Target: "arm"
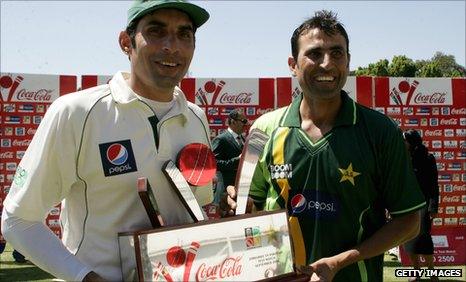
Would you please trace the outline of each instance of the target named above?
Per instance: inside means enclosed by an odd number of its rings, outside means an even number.
[[[44,219],[51,208],[62,201],[66,197],[77,178],[75,174],[76,160],[75,124],[81,124],[79,117],[75,119],[70,118],[77,112],[69,109],[64,99],[68,97],[64,96],[56,100],[48,110],[19,165],[10,190],[5,200],[2,221],[2,230],[5,236],[11,244],[38,266],[59,278],[75,281],[82,280],[91,270],[87,265],[77,259],[50,230],[44,223]]]
[[[419,211],[396,217],[381,228],[370,237],[355,247],[331,257],[323,258],[311,264],[311,267],[314,272],[310,281],[321,281],[318,279],[325,279],[322,281],[331,281],[337,272],[341,269],[349,265],[357,262],[366,259],[382,254],[387,250],[391,248],[399,245],[413,238],[419,233],[420,223],[420,215]]]
[[[40,222],[28,221],[11,215],[8,211],[4,210],[2,218],[2,230],[4,235],[8,242],[23,254],[30,260],[39,267],[57,277],[72,281],[82,281],[91,270],[88,266],[84,264],[71,254],[61,242],[58,237],[53,234],[50,229]]]

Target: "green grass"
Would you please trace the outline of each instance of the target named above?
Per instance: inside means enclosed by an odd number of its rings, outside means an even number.
[[[6,281],[10,282],[17,281],[54,281],[54,277],[46,272],[43,271],[31,263],[20,264],[15,262],[12,257],[12,250],[8,243],[5,251],[0,256],[0,281]],[[392,256],[388,255],[385,255],[384,274],[384,282],[407,281],[407,278],[396,278],[394,275],[395,268],[402,268],[401,263]],[[466,266],[450,266],[446,267],[437,267],[440,268],[461,268],[463,274],[462,278],[454,279],[447,279],[441,278],[440,281],[466,281]],[[425,279],[424,279],[421,281],[430,281]]]
[[[40,269],[33,264],[29,262],[23,263],[16,263],[12,256],[12,249],[8,243],[4,251],[0,256],[0,281],[6,281],[10,282],[15,281],[51,281],[55,278],[48,273]]]

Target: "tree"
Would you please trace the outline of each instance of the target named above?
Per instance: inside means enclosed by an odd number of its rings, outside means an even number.
[[[416,66],[413,60],[403,55],[399,56],[394,56],[391,63],[388,68],[389,75],[393,77],[415,77],[416,73]]]
[[[425,64],[416,72],[416,76],[421,77],[442,77],[442,72],[440,68],[438,63],[432,61]]]
[[[462,66],[456,63],[455,57],[452,55],[447,55],[441,52],[437,51],[432,58],[431,61],[437,63],[437,65],[444,77],[449,77],[466,76],[466,69]]]
[[[388,69],[389,65],[389,61],[385,59],[383,59],[374,64],[369,64],[368,68],[363,68],[359,67],[355,74],[361,76],[361,75],[382,76],[389,76],[389,72]]]
[[[441,52],[436,52],[430,60],[418,60],[414,62],[413,60],[403,55],[395,56],[393,57],[391,63],[386,59],[379,60],[377,63],[372,63],[365,67],[358,67],[356,71],[351,71],[350,74],[360,76],[364,75],[377,76],[408,77],[466,77],[466,68],[456,63],[455,57],[452,55],[447,55]]]

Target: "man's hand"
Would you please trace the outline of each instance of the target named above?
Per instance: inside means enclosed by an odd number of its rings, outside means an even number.
[[[106,280],[96,273],[92,271],[91,271],[84,277],[83,282],[103,282],[108,281]]]
[[[224,217],[234,216],[235,215],[236,207],[237,207],[236,200],[237,195],[236,190],[234,186],[227,186],[226,191],[223,195],[220,202],[219,207],[220,205],[221,216]],[[253,200],[249,196],[247,203],[246,209],[246,213],[251,213],[255,211],[254,208],[254,204]]]
[[[338,260],[333,257],[329,257],[331,258],[323,258],[315,262],[310,265],[313,271],[310,281],[315,282],[313,281],[326,282],[331,282],[336,274],[339,270],[338,264]]]
[[[226,191],[223,195],[219,204],[222,218],[223,217],[234,216],[237,204],[236,206],[236,196],[237,196],[235,187],[233,186],[227,186]]]

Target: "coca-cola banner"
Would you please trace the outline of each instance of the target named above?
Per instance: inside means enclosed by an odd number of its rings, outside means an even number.
[[[453,97],[453,80],[448,78],[406,78],[380,77],[375,79],[375,92],[376,96],[375,103],[378,106],[387,106],[391,105],[396,106],[451,106],[454,104]],[[464,98],[457,97],[462,101]]]
[[[160,228],[149,231],[133,232],[119,234],[119,239],[122,268],[124,272],[132,267],[133,258],[136,257],[139,281],[253,281],[293,273],[293,262],[286,210],[276,212],[263,213],[253,216],[239,216],[228,219],[218,220],[207,223],[200,222],[177,228]],[[133,280],[133,277],[124,277],[124,280]]]
[[[345,85],[343,89],[345,90],[352,99],[365,106],[372,107],[372,77],[348,77]],[[302,90],[296,78],[291,78],[287,77],[285,78],[277,78],[276,86],[277,88],[277,107],[282,107],[287,105],[291,103],[291,101],[302,94]]]
[[[458,79],[442,78],[384,78],[375,78],[375,105],[377,110],[393,118],[403,130],[410,129],[415,129],[420,132],[424,143],[436,159],[438,172],[439,192],[439,210],[432,223],[433,232],[437,238],[444,238],[450,242],[441,248],[435,245],[435,256],[438,264],[466,264],[466,257],[464,251],[459,253],[458,250],[464,250],[466,231],[466,173],[466,81],[463,77]],[[406,264],[408,260],[401,260]]]
[[[0,144],[0,212],[3,208],[3,200],[8,193],[17,167],[32,139],[32,138],[46,111],[52,102],[61,95],[76,91],[76,76],[43,75],[31,74],[1,73],[0,78],[0,96],[2,102],[0,120],[1,127]],[[58,222],[60,207],[55,207],[45,221],[57,235],[60,235],[60,226]]]
[[[249,121],[249,126],[258,117],[264,113],[273,110],[275,102],[274,79],[268,78],[246,78],[242,79],[236,78],[185,78],[181,83],[181,87],[188,100],[195,103],[205,110],[211,131],[211,137],[214,137],[227,128],[226,120],[229,113],[232,109],[237,109],[243,112],[246,117]]]

